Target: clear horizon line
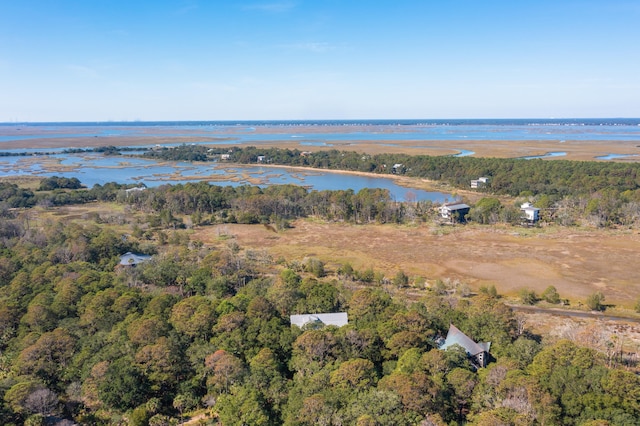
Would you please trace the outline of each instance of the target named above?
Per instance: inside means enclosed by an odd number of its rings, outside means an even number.
[[[640,120],[640,117],[624,117],[619,116],[615,117],[502,117],[498,118],[480,117],[454,118],[329,118],[285,119],[182,119],[160,120],[142,120],[138,119],[128,120],[81,120],[77,121],[73,120],[55,121],[24,121],[20,120],[6,121],[0,121],[0,124],[71,124],[85,123],[89,124],[118,123],[163,123],[214,122],[223,123],[252,122],[297,122],[301,123],[310,122],[350,122],[373,121],[463,121],[480,121],[537,120],[535,121],[548,120],[554,121],[563,120]]]

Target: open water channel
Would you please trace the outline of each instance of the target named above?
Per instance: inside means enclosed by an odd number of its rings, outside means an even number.
[[[154,160],[126,156],[108,157],[97,154],[70,155],[61,153],[62,149],[37,149],[37,140],[88,138],[104,138],[106,146],[110,140],[125,137],[148,137],[150,141],[158,137],[202,137],[202,142],[209,145],[226,144],[259,146],[260,142],[296,141],[302,150],[306,146],[332,146],[336,142],[348,141],[354,148],[362,141],[374,141],[386,146],[394,146],[394,141],[414,141],[417,148],[430,141],[438,141],[459,152],[457,156],[474,155],[472,151],[456,148],[456,141],[465,140],[614,140],[640,140],[640,119],[570,119],[524,120],[393,120],[281,122],[197,122],[57,123],[0,123],[0,149],[9,156],[0,157],[0,176],[17,176],[24,175],[77,177],[88,187],[109,182],[128,183],[142,183],[148,186],[200,181],[232,186],[251,184],[262,186],[278,184],[296,184],[315,190],[378,188],[388,189],[394,199],[401,201],[412,200],[441,202],[451,198],[450,194],[407,188],[398,185],[391,178],[363,176],[325,171],[292,169],[281,167],[242,166],[213,163],[195,164],[180,162],[167,162],[159,163]],[[22,149],[2,150],[2,142],[26,141]],[[45,156],[10,156],[12,152],[46,151],[53,154]],[[564,156],[565,152],[551,152],[537,158]],[[297,126],[308,128],[305,132],[297,131]],[[612,156],[600,159],[615,159],[621,156]]]
[[[389,190],[392,198],[398,201],[425,201],[442,202],[451,198],[450,194],[427,191],[400,186],[391,178],[365,176],[313,169],[302,170],[283,167],[247,166],[215,163],[159,162],[152,159],[129,157],[106,157],[99,154],[86,154],[78,155],[57,154],[48,156],[24,157],[0,157],[0,176],[21,176],[26,175],[47,177],[51,176],[76,177],[85,185],[89,187],[110,182],[127,183],[139,183],[151,187],[167,184],[206,181],[212,184],[235,186],[250,184],[264,187],[269,185],[292,184],[303,186],[311,190],[338,190],[351,189],[357,192],[364,188],[380,188]]]

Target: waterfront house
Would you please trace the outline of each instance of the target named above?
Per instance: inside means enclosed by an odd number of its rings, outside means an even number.
[[[340,327],[348,324],[348,317],[346,312],[340,312],[338,313],[317,313],[313,314],[291,315],[290,320],[291,324],[301,328],[306,325],[309,324],[320,327],[332,325]]]
[[[137,192],[140,192],[146,190],[146,187],[133,187],[125,190],[125,193],[129,194]]]
[[[458,202],[456,203],[447,203],[442,205],[439,210],[442,218],[447,220],[452,223],[459,222],[466,222],[465,216],[469,213],[470,207],[466,204]]]
[[[522,219],[525,220],[531,224],[536,223],[539,219],[539,213],[540,209],[535,207],[531,203],[527,202],[521,205],[521,210],[523,213]]]
[[[476,343],[465,334],[452,324],[451,324],[446,338],[444,342],[440,347],[441,350],[445,350],[454,345],[459,345],[464,349],[472,363],[477,368],[483,368],[487,365],[491,342]]]
[[[484,187],[488,184],[490,178],[486,177],[479,177],[479,178],[475,180],[471,180],[471,188],[474,189],[478,189]]]
[[[392,170],[391,169],[392,174],[403,174],[405,171],[405,167],[404,165],[400,163],[397,163],[393,165]]]

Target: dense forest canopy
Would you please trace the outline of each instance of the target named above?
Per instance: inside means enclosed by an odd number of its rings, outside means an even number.
[[[543,348],[535,337],[518,331],[513,313],[491,294],[458,298],[435,289],[413,304],[392,298],[378,285],[367,284],[366,274],[346,269],[329,277],[316,277],[311,267],[278,269],[272,260],[222,244],[209,250],[183,242],[165,248],[148,264],[127,271],[116,268],[119,253],[140,249],[139,242],[123,239],[107,229],[52,225],[6,241],[2,278],[2,334],[4,418],[18,422],[29,417],[54,413],[85,423],[109,423],[120,413],[143,424],[151,419],[174,418],[197,407],[212,407],[224,424],[316,424],[318,418],[349,424],[373,416],[381,424],[414,424],[427,418],[434,423],[467,420],[483,425],[496,418],[533,424],[544,423],[578,424],[587,419],[602,418],[625,424],[640,415],[637,399],[638,377],[624,369],[607,366],[605,355],[567,341]],[[494,361],[486,371],[476,370],[459,350],[439,351],[435,343],[453,321],[475,339],[491,341]],[[344,328],[298,329],[290,326],[287,315],[294,313],[347,310],[351,323]],[[569,375],[571,382],[557,381],[559,376]],[[275,278],[264,271],[281,269]]]

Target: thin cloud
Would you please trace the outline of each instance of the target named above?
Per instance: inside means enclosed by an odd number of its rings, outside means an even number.
[[[198,2],[186,0],[188,1],[183,2],[183,6],[179,8],[176,12],[178,15],[182,15],[190,13],[190,12],[199,8],[199,7],[197,3]]]
[[[128,31],[123,29],[117,29],[116,30],[112,30],[109,34],[113,36],[122,37],[127,37],[130,35]]]
[[[234,92],[239,89],[235,86],[230,84],[226,84],[203,82],[193,82],[188,86],[199,91],[218,92]]]
[[[69,64],[64,67],[72,73],[82,77],[99,78],[99,73],[95,69],[83,65]]]
[[[301,43],[297,43],[282,45],[279,46],[284,49],[291,50],[306,51],[316,53],[322,53],[336,49],[336,46],[330,44],[326,42],[303,42]]]
[[[262,3],[257,3],[245,5],[243,8],[245,10],[256,11],[260,11],[274,13],[279,13],[286,12],[292,9],[296,6],[296,3],[291,1],[280,1],[282,2]]]

